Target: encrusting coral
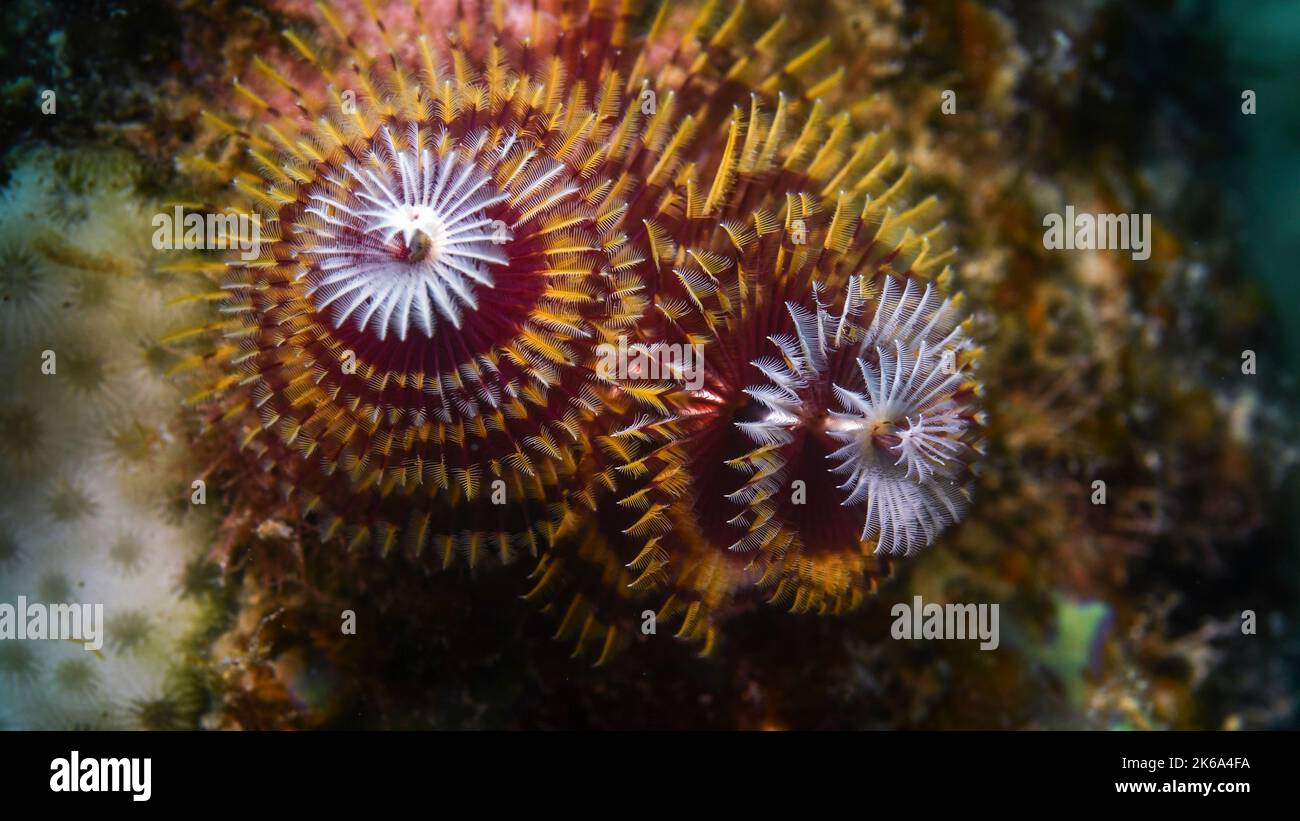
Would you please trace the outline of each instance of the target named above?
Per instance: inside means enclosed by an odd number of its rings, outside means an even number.
[[[133,186],[138,166],[122,153],[84,149],[30,149],[15,160],[0,216],[0,243],[19,264],[5,269],[0,334],[12,382],[0,405],[0,601],[15,608],[20,598],[40,606],[78,604],[102,607],[101,646],[93,651],[74,641],[4,641],[0,661],[0,723],[8,729],[111,728],[171,728],[193,726],[204,706],[202,634],[220,618],[209,596],[184,585],[184,567],[204,552],[213,534],[203,509],[189,505],[188,429],[179,410],[181,396],[165,377],[166,362],[151,360],[150,348],[185,313],[166,302],[184,296],[152,271],[156,258],[148,240],[149,215],[156,205]]]

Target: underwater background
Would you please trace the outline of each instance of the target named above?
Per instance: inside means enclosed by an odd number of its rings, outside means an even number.
[[[640,635],[605,664],[555,636],[566,619],[521,598],[532,564],[435,566],[320,539],[309,518],[260,488],[248,465],[230,457],[193,401],[185,366],[202,353],[186,330],[209,322],[215,297],[195,287],[185,254],[153,247],[153,215],[211,202],[228,183],[205,173],[221,152],[201,112],[233,108],[250,59],[281,49],[280,31],[321,31],[320,13],[307,2],[13,2],[0,21],[0,360],[9,383],[0,388],[0,600],[103,601],[107,636],[100,653],[66,642],[0,642],[0,726],[7,728],[211,728],[1276,729],[1297,727],[1300,645],[1296,382],[1300,374],[1300,302],[1294,282],[1300,250],[1300,105],[1291,89],[1300,71],[1300,9],[1294,3],[829,0],[749,3],[756,14],[786,14],[796,34],[827,35],[855,121],[889,130],[926,190],[941,200],[957,252],[952,262],[981,344],[985,451],[967,515],[846,613],[819,616],[770,606],[734,607],[703,659],[697,645]],[[1047,251],[1042,240],[1043,216],[1071,204],[1098,212],[1151,213],[1155,232],[1149,261],[1123,253]],[[891,640],[892,606],[918,596],[929,602],[999,602],[1003,635],[992,653],[972,642]],[[41,371],[46,350],[59,352],[57,378]],[[355,612],[358,634],[340,633],[340,612]],[[946,90],[956,91],[956,114],[941,109]],[[194,480],[204,479],[207,499],[194,504]],[[1106,481],[1106,504],[1094,502],[1097,478]]]

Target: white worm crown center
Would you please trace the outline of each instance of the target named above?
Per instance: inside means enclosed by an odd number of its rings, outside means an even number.
[[[453,150],[438,156],[414,126],[400,143],[386,127],[363,163],[345,162],[342,175],[327,178],[310,193],[307,211],[321,222],[305,230],[315,242],[307,254],[315,260],[318,272],[308,290],[318,311],[328,312],[336,328],[352,321],[360,331],[369,329],[382,340],[392,333],[403,341],[414,331],[432,339],[439,319],[459,329],[467,312],[478,311],[480,293],[496,286],[489,268],[509,262],[503,246],[510,238],[506,224],[488,217],[487,210],[507,198],[494,187],[486,173]]]

